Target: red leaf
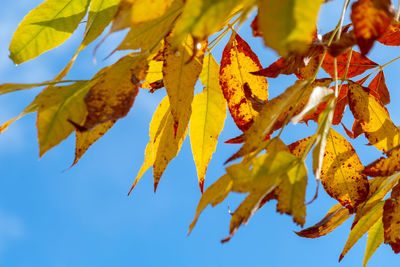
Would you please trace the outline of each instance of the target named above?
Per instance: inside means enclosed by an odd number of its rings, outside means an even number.
[[[391,25],[387,28],[383,35],[378,39],[378,42],[388,46],[399,46],[400,44],[400,23],[393,21]]]
[[[370,83],[368,86],[371,90],[376,92],[379,97],[379,98],[384,105],[386,105],[390,103],[390,95],[387,87],[385,81],[385,77],[383,72],[382,70],[378,72],[378,73]]]

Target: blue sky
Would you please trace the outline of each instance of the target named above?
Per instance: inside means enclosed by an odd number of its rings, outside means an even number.
[[[250,220],[247,226],[242,227],[230,242],[222,245],[219,241],[228,234],[229,219],[228,206],[233,208],[243,199],[243,195],[233,195],[216,208],[206,208],[190,237],[186,234],[200,196],[189,140],[185,141],[179,155],[168,167],[159,185],[157,195],[153,193],[152,176],[151,171],[146,173],[129,198],[126,195],[143,160],[144,149],[148,140],[148,126],[152,113],[164,95],[160,93],[150,94],[141,90],[130,114],[118,122],[114,128],[92,147],[76,166],[64,172],[73,161],[74,141],[73,135],[39,160],[35,124],[35,115],[28,115],[10,127],[8,131],[0,136],[0,266],[15,267],[36,266],[51,267],[78,266],[302,266],[361,266],[366,242],[365,237],[353,247],[340,264],[336,263],[349,233],[350,221],[328,236],[313,240],[297,237],[293,231],[299,230],[289,216],[276,214],[274,202],[269,203]],[[79,44],[84,24],[66,43],[54,50],[19,66],[14,66],[8,58],[8,45],[14,31],[27,12],[42,2],[38,0],[13,0],[0,10],[0,82],[38,82],[52,79],[68,61]],[[68,78],[73,79],[87,79],[104,66],[116,61],[121,54],[112,57],[105,61],[100,61],[117,45],[123,34],[114,34],[102,45],[97,55],[98,65],[94,66],[92,62],[93,44],[83,51]],[[16,115],[32,100],[39,89],[0,96],[0,123]],[[400,110],[395,107],[399,98],[400,61],[385,68],[385,73],[392,100],[388,107],[394,121],[398,125],[400,121]],[[223,163],[238,147],[220,143],[210,164],[206,179],[206,187],[223,174]],[[307,227],[317,222],[335,202],[320,190],[320,198],[307,207]],[[250,35],[249,25],[245,24],[239,32],[245,40],[249,41],[265,67],[278,58],[273,51],[264,48],[260,40],[253,40]],[[321,34],[328,31],[336,24],[342,1],[336,1],[325,5],[321,13]],[[369,266],[400,266],[400,257],[393,254],[389,246],[383,244],[370,261]],[[399,48],[384,48],[377,44],[371,53],[371,59],[382,65],[399,54]],[[364,145],[368,141],[360,138],[353,143],[363,162],[367,163],[381,155],[375,149]],[[309,128],[302,126],[295,128],[289,126],[284,136],[287,143],[308,135],[316,128],[312,122]],[[279,79],[269,79],[271,96],[276,96],[294,81],[293,76]],[[226,126],[220,137],[221,142],[239,134],[231,119],[227,119]],[[306,199],[311,199],[315,189],[315,183],[311,174]],[[215,56],[219,62],[222,49],[226,42],[226,37],[215,50]],[[344,123],[351,127],[352,120],[347,110]]]

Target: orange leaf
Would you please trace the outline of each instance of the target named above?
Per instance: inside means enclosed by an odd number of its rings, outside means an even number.
[[[388,46],[399,46],[400,44],[400,23],[393,21],[391,25],[387,28],[383,35],[378,39],[378,42]]]
[[[253,37],[262,37],[262,34],[259,28],[258,23],[258,13],[252,22],[251,25]]]
[[[358,205],[364,201],[368,195],[369,187],[367,177],[359,172],[363,169],[363,166],[351,144],[341,135],[333,129],[331,129],[328,135],[325,151],[323,159],[320,178],[322,184],[329,195],[339,201],[344,207],[348,208],[350,212],[353,212]]]
[[[384,235],[384,242],[390,245],[395,253],[400,253],[400,184],[398,184],[392,189],[391,197],[386,200],[384,205],[383,216],[382,221],[383,219]]]
[[[383,157],[377,160],[366,166],[363,172],[365,174],[372,177],[381,176],[389,176],[396,172],[396,171],[400,171],[400,147],[395,147],[387,152],[387,158]]]
[[[383,71],[382,70],[378,72],[378,73],[370,83],[368,86],[371,90],[376,92],[379,97],[379,98],[384,105],[386,105],[390,103],[390,95],[388,89],[386,85],[385,78]]]
[[[369,140],[370,144],[375,146],[378,149],[382,151],[386,151],[398,145],[399,143],[399,131],[390,118],[388,111],[386,109],[375,92],[368,88],[363,87],[355,83],[350,83],[348,96],[350,109],[355,117],[359,121],[367,139]]]
[[[220,82],[224,95],[224,96],[228,103],[229,110],[236,124],[242,131],[246,131],[253,122],[254,117],[258,115],[258,111],[254,108],[251,100],[246,97],[244,87],[246,83],[251,90],[251,96],[261,100],[267,100],[268,96],[268,84],[265,78],[250,74],[250,72],[257,71],[262,68],[261,64],[256,54],[252,51],[250,47],[237,33],[233,33],[223,52],[220,66]]]
[[[351,20],[352,20],[357,43],[360,48],[362,54],[366,55],[372,47],[374,42],[384,33],[391,22],[392,18],[391,14],[382,7],[378,8],[373,0],[357,0],[352,6]]]
[[[369,69],[374,68],[379,65],[366,57],[355,51],[352,51],[350,64],[345,78],[351,78],[359,75],[363,73]],[[344,76],[345,71],[349,57],[349,51],[348,51],[336,57],[337,61],[337,65],[338,79]],[[331,77],[335,78],[334,67],[334,58],[328,52],[325,57],[323,64],[322,62],[322,67]]]

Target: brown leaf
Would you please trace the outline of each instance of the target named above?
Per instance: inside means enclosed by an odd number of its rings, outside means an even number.
[[[367,175],[372,177],[383,176],[389,176],[395,173],[396,171],[400,171],[400,147],[398,146],[386,152],[387,157],[382,157],[371,163],[371,164],[367,165],[363,171],[363,173]]]
[[[383,219],[384,235],[384,242],[390,245],[395,253],[400,253],[400,184],[398,184],[392,189],[391,197],[386,200],[384,206],[383,216],[382,221]]]
[[[262,34],[259,28],[258,23],[258,14],[257,14],[251,24],[252,31],[253,37],[262,37]]]
[[[367,70],[378,66],[378,64],[372,61],[366,57],[355,51],[352,51],[350,64],[345,78],[351,78],[359,75],[363,73]],[[337,61],[337,66],[338,78],[342,78],[344,76],[350,52],[348,51],[336,57]],[[334,68],[334,57],[327,53],[324,60],[322,64],[322,68],[333,78],[335,77]]]
[[[257,71],[262,68],[261,64],[256,54],[251,49],[249,45],[237,34],[233,33],[230,40],[224,49],[220,66],[220,83],[226,100],[227,100],[230,113],[236,124],[242,131],[246,131],[253,122],[254,117],[258,116],[258,112],[253,106],[252,102],[245,94],[245,84],[247,84],[251,91],[253,97],[263,101],[267,100],[268,96],[268,84],[265,78],[250,74],[250,72]]]
[[[378,2],[373,0],[357,0],[352,6],[351,20],[352,20],[357,43],[360,48],[362,54],[366,55],[372,47],[374,42],[384,33],[390,24],[392,20],[392,16],[389,10],[389,5],[384,8],[382,4],[380,8],[373,2]]]

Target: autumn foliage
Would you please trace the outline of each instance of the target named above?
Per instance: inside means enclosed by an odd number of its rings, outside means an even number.
[[[323,0],[288,1],[257,0],[47,0],[28,14],[17,28],[10,45],[10,57],[16,65],[38,56],[66,41],[85,17],[87,12],[86,28],[81,45],[62,71],[51,81],[29,84],[0,84],[0,94],[43,86],[45,87],[20,115],[4,123],[0,128],[0,133],[4,131],[16,120],[29,113],[36,112],[40,157],[74,132],[76,137],[75,165],[87,149],[106,133],[118,120],[126,116],[134,104],[136,96],[142,89],[154,93],[165,89],[167,96],[160,102],[149,126],[149,142],[145,150],[144,162],[137,175],[130,192],[148,169],[152,168],[155,191],[170,161],[176,157],[188,132],[202,194],[190,230],[191,232],[202,212],[208,205],[219,205],[232,191],[247,195],[232,214],[228,236],[221,241],[229,241],[241,225],[247,223],[251,216],[266,203],[273,199],[277,201],[277,211],[292,216],[294,222],[302,227],[306,224],[306,191],[308,178],[314,176],[328,194],[338,201],[317,224],[297,232],[301,237],[316,238],[328,234],[348,219],[354,217],[349,237],[340,256],[340,260],[364,234],[368,233],[364,265],[382,243],[389,244],[395,253],[400,253],[400,133],[385,106],[391,101],[389,90],[385,82],[384,67],[398,59],[382,65],[369,59],[368,54],[374,45],[400,46],[400,25],[397,13],[389,0],[368,0],[344,1],[343,12],[335,29],[323,35],[319,34],[317,19]],[[115,50],[134,50],[87,80],[73,81],[64,80],[80,52],[89,44],[98,38],[110,24],[109,30],[105,38],[117,31],[128,29],[127,35]],[[242,134],[226,142],[241,145],[235,154],[227,156],[226,173],[202,193],[208,164],[216,148],[219,135],[223,128],[228,111]],[[275,50],[281,58],[264,68],[250,45],[235,31],[255,10],[259,13],[251,23],[254,38],[261,38],[267,48]],[[280,136],[289,123],[308,123],[313,120],[319,125],[311,136],[286,145]],[[369,145],[376,147],[376,160],[364,166],[352,144],[354,138],[365,138]],[[269,98],[268,79],[293,74],[298,80],[276,97]],[[213,56],[213,49],[226,35],[231,36],[225,45],[219,64]],[[354,118],[354,125],[348,128],[341,122],[346,109]],[[308,155],[313,159],[312,171],[308,171],[305,162]],[[203,88],[201,93],[195,95],[195,86],[199,79]],[[342,25],[345,14],[351,18],[351,25]],[[348,137],[337,132],[342,126]]]

